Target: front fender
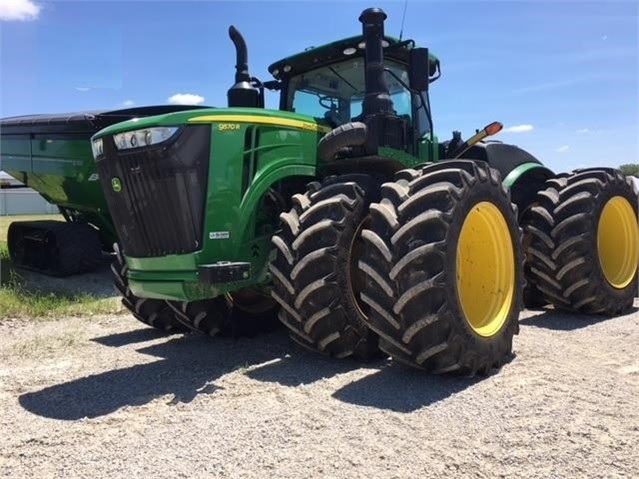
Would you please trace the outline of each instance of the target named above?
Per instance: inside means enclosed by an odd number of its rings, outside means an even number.
[[[253,238],[253,227],[252,220],[262,198],[269,188],[275,183],[286,178],[297,177],[308,177],[311,179],[316,177],[316,169],[314,165],[295,163],[291,163],[287,159],[287,164],[260,172],[254,179],[250,187],[247,191],[242,200],[240,206],[241,215],[239,219],[239,233],[244,240],[249,240]]]

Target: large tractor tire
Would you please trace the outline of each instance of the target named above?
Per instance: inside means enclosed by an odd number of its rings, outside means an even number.
[[[257,291],[248,288],[210,299],[187,302],[168,301],[167,304],[171,307],[179,321],[191,330],[210,336],[237,337],[253,337],[259,334],[270,332],[280,326],[277,316],[278,306],[273,299]]]
[[[627,311],[632,305],[638,289],[637,274],[639,259],[639,229],[637,219],[637,196],[630,178],[625,177],[620,171],[608,168],[591,168],[577,171],[547,182],[545,189],[538,193],[538,205],[533,208],[524,226],[530,238],[531,271],[528,279],[536,286],[555,307],[587,314],[616,315]]]
[[[532,208],[537,205],[538,197],[538,192],[545,188],[547,179],[544,175],[535,175],[531,177],[525,177],[516,183],[511,189],[511,201],[518,207],[518,219],[520,226],[523,226],[531,215]],[[523,291],[523,303],[526,308],[531,309],[541,309],[549,304],[544,294],[538,290],[535,284],[531,281],[527,281]],[[525,259],[524,268],[524,274],[525,278],[530,278],[531,257],[529,253],[529,249],[531,238],[524,228],[523,234],[522,245]]]
[[[188,332],[187,328],[177,320],[173,312],[163,300],[140,298],[132,294],[129,287],[127,275],[128,269],[126,262],[118,249],[116,247],[116,258],[111,265],[111,269],[114,279],[114,284],[121,294],[122,298],[122,303],[131,313],[138,320],[147,325],[169,333],[177,333]]]
[[[354,174],[329,178],[322,183],[311,183],[307,192],[293,196],[294,206],[288,213],[281,213],[281,231],[272,238],[276,249],[276,257],[269,267],[274,281],[272,296],[281,306],[279,319],[289,329],[291,338],[304,347],[335,358],[352,357],[366,360],[378,354],[377,336],[367,328],[359,297],[363,277],[356,266],[363,246],[360,233],[368,217],[369,205],[379,193],[379,184],[371,176]]]
[[[222,295],[217,298],[187,302],[171,301],[167,301],[166,305],[171,308],[176,317],[183,326],[187,327],[191,330],[202,333],[209,336],[216,336],[225,324],[230,312],[228,304]]]
[[[522,264],[521,232],[518,226],[516,206],[511,203],[508,191],[502,185],[499,173],[480,162],[452,160],[414,170],[404,170],[397,174],[394,182],[382,185],[382,200],[371,205],[371,224],[362,234],[366,245],[359,267],[366,276],[362,299],[368,307],[367,323],[380,337],[380,348],[399,362],[436,373],[451,373],[465,375],[486,374],[493,368],[500,367],[511,354],[513,335],[518,333],[518,318],[521,308],[524,280]]]

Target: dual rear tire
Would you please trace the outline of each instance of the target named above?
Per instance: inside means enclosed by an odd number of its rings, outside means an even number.
[[[338,177],[321,184],[312,184],[306,194],[295,197],[295,208],[281,215],[281,233],[272,239],[278,251],[271,270],[274,281],[273,296],[281,306],[280,319],[289,329],[293,339],[304,346],[335,357],[352,356],[362,358],[375,357],[379,349],[399,362],[438,373],[451,372],[472,376],[500,365],[511,352],[513,335],[517,332],[523,281],[521,241],[516,212],[497,172],[484,165],[469,161],[450,161],[416,170],[405,170],[397,174],[395,181],[380,185],[369,177]]]
[[[588,314],[611,316],[626,312],[631,308],[638,291],[639,235],[637,208],[638,198],[630,178],[625,177],[620,171],[608,168],[592,168],[561,175],[546,182],[545,188],[537,194],[536,204],[524,219],[525,233],[527,237],[529,273],[528,279],[547,302],[559,309]]]
[[[484,164],[467,161],[450,161],[424,168],[416,172],[402,172],[396,181],[383,186],[382,201],[371,208],[371,226],[362,233],[368,247],[359,265],[368,277],[361,298],[369,306],[368,324],[380,337],[380,347],[397,361],[436,373],[452,373],[472,376],[478,373],[485,374],[505,361],[511,353],[513,335],[517,333],[523,283],[521,236],[517,223],[517,212],[497,172]]]

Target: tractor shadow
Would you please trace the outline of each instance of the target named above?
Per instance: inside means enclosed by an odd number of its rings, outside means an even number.
[[[152,328],[143,328],[122,333],[118,333],[90,339],[92,341],[105,346],[114,347],[120,347],[132,344],[141,343],[158,339],[167,338],[167,334],[159,330]]]
[[[561,331],[569,331],[581,329],[611,320],[621,316],[600,316],[575,313],[552,309],[539,310],[540,314],[521,319],[519,322],[521,326],[531,326],[545,329]],[[624,313],[623,316],[633,314],[639,311],[639,307],[633,306],[630,310]]]
[[[355,405],[387,410],[402,413],[409,413],[435,404],[467,389],[481,382],[485,377],[464,378],[446,375],[435,375],[416,370],[397,364],[392,364],[380,370],[359,380],[350,383],[333,393],[332,397],[341,401]]]
[[[31,413],[48,418],[63,420],[76,420],[84,418],[95,418],[109,414],[123,407],[144,405],[163,395],[172,395],[171,404],[191,402],[197,395],[213,393],[220,388],[213,384],[215,380],[228,373],[262,363],[285,355],[289,346],[286,336],[276,333],[272,333],[258,338],[233,340],[211,339],[198,334],[177,335],[161,343],[139,348],[136,352],[161,358],[156,361],[98,373],[21,395],[18,399],[21,406]],[[141,329],[136,331],[94,339],[101,344],[115,347],[159,338],[158,332]]]
[[[288,355],[280,360],[256,367],[247,372],[247,376],[255,380],[279,384],[290,387],[305,385],[341,374],[348,373],[360,368],[373,369],[372,373],[348,383],[331,394],[333,398],[346,403],[397,412],[408,413],[434,404],[477,384],[498,371],[493,369],[489,376],[482,377],[466,378],[450,375],[435,375],[395,363],[386,357],[364,363],[349,359],[337,360],[323,357],[299,348],[295,353]],[[515,356],[511,355],[505,363],[512,361]]]
[[[167,336],[150,328],[141,328],[132,331],[96,338],[92,341],[107,347],[122,347],[128,345],[138,345],[137,353],[161,358],[155,361],[97,373],[20,395],[18,401],[25,410],[43,417],[68,421],[105,416],[124,407],[142,406],[162,396],[172,396],[168,404],[189,403],[200,394],[213,394],[222,388],[214,382],[226,374],[239,371],[254,381],[276,383],[289,388],[306,385],[343,374],[358,373],[357,369],[373,370],[369,375],[356,377],[332,393],[333,399],[356,405],[407,413],[434,404],[466,389],[486,378],[480,377],[469,379],[444,375],[433,375],[396,364],[385,358],[365,363],[347,359],[341,360],[327,358],[299,347],[289,339],[287,334],[280,330],[253,338],[228,339],[218,338],[213,339],[197,334]],[[139,344],[161,339],[165,340],[149,345]]]
[[[314,352],[309,351],[293,343],[289,348],[289,352],[277,361],[250,369],[246,374],[250,378],[257,381],[269,383],[276,383],[283,386],[292,387],[311,384],[328,378],[347,373],[364,366],[373,367],[382,367],[384,361],[380,360],[373,363],[362,364],[350,358],[340,359],[330,358]]]

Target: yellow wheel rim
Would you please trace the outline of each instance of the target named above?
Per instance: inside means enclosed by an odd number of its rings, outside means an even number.
[[[505,323],[512,305],[515,289],[515,257],[513,244],[506,218],[495,205],[489,202],[478,202],[471,210],[464,221],[458,241],[456,259],[456,281],[458,296],[466,320],[476,334],[485,337],[491,337],[497,334]]]
[[[614,288],[622,289],[629,285],[634,277],[639,261],[639,230],[636,217],[632,207],[626,198],[619,196],[615,196],[608,201],[604,207],[599,220],[597,232],[597,247],[600,266],[606,279]]]

